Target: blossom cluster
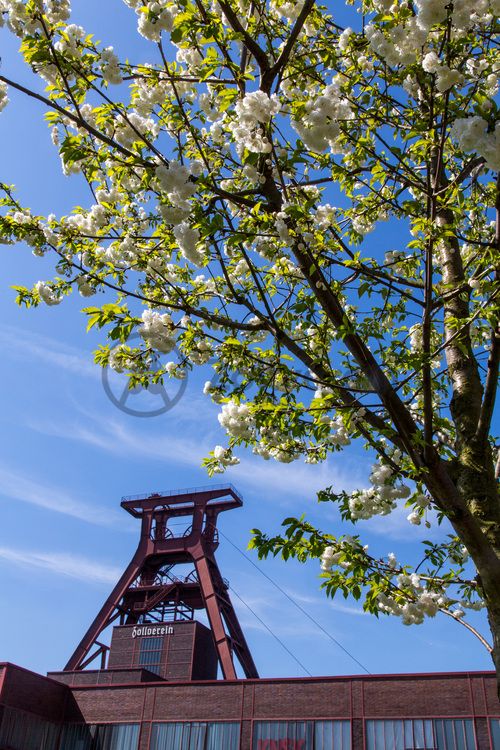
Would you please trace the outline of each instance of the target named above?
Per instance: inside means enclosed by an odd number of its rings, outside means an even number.
[[[120,374],[126,371],[131,372],[137,369],[137,360],[132,353],[130,348],[125,345],[121,345],[111,348],[107,362],[108,366],[114,371]]]
[[[86,298],[92,296],[96,293],[95,287],[92,283],[92,279],[86,275],[78,277],[77,282],[78,290],[81,296]]]
[[[20,0],[0,0],[0,27],[4,24],[3,14],[7,14],[7,27],[15,34],[20,37],[30,34],[41,28],[41,24],[40,20],[30,15],[29,10],[26,4]],[[38,4],[43,12],[49,24],[54,24],[68,20],[71,12],[70,4],[70,0],[41,0]]]
[[[463,76],[457,69],[452,69],[447,65],[441,61],[439,57],[435,51],[431,51],[424,56],[422,63],[423,70],[429,73],[436,74],[436,87],[439,92],[445,92],[454,85],[463,82]]]
[[[431,590],[426,580],[416,573],[401,572],[396,575],[394,583],[395,587],[392,593],[380,593],[377,598],[379,610],[383,612],[401,617],[402,623],[406,625],[421,624],[425,617],[433,617],[441,610],[445,610],[458,619],[462,618],[465,614],[461,607],[467,605],[465,601],[460,601],[460,606],[456,607],[456,600],[451,599],[447,596],[444,585],[437,585],[434,580]],[[469,608],[479,610],[482,606],[482,601],[471,601]]]
[[[223,405],[221,413],[218,416],[218,421],[232,437],[239,438],[246,440],[251,439],[254,433],[254,419],[247,404],[240,404],[232,399]]]
[[[292,2],[285,0],[279,3],[274,0],[271,0],[270,5],[270,11],[277,17],[284,17],[288,22],[292,22],[296,20],[302,10],[304,4],[304,0],[296,0]]]
[[[391,28],[387,36],[376,24],[368,24],[365,30],[366,36],[370,44],[370,48],[390,65],[408,65],[414,63],[427,38],[427,32],[422,29],[415,18],[411,18],[405,23],[398,24]]]
[[[188,357],[191,362],[196,365],[202,365],[207,363],[211,358],[213,354],[213,349],[211,343],[205,339],[201,339],[194,343],[189,352]]]
[[[180,11],[175,3],[165,0],[149,0],[145,2],[142,0],[123,0],[127,5],[135,10],[138,16],[138,30],[141,35],[150,41],[159,42],[161,38],[162,31],[171,32],[176,17]]]
[[[485,0],[455,0],[451,6],[446,0],[416,0],[417,14],[417,21],[420,27],[426,32],[430,31],[432,27],[445,21],[449,13],[453,24],[456,29],[466,31],[475,24],[484,25],[491,22],[493,14],[497,15],[500,9],[498,0],[489,1]]]
[[[110,46],[103,49],[101,53],[101,57],[102,65],[101,70],[103,78],[108,84],[120,84],[123,80],[119,64],[119,60],[117,56],[114,52],[113,47]]]
[[[216,445],[213,451],[213,457],[217,460],[218,464],[215,468],[215,473],[222,473],[226,467],[239,464],[239,459],[233,455],[231,449],[222,447],[224,446]]]
[[[174,227],[173,233],[182,254],[185,258],[197,266],[202,265],[204,258],[203,248],[198,247],[200,237],[197,229],[192,226],[188,222],[184,221]]]
[[[349,535],[345,535],[336,545],[330,545],[326,547],[320,557],[321,569],[324,572],[330,572],[335,565],[345,569],[349,567],[350,563],[346,560],[342,559],[346,557],[346,553],[354,553],[358,552],[362,549],[358,542]]]
[[[260,441],[255,443],[252,451],[266,460],[272,458],[277,461],[283,463],[290,463],[302,456],[307,450],[304,442],[297,439],[289,438],[281,429],[265,425],[260,428]],[[311,453],[311,458],[313,457],[313,453]]]
[[[160,164],[154,172],[161,190],[166,193],[171,203],[176,207],[186,211],[190,209],[188,199],[194,194],[196,187],[194,183],[190,180],[191,172],[183,165],[179,162],[172,160],[167,164]]]
[[[58,305],[62,301],[62,297],[54,290],[52,286],[42,281],[38,281],[34,286],[34,290],[39,296],[42,301],[49,306]]]
[[[328,425],[329,431],[326,441],[329,445],[337,447],[344,447],[350,444],[351,440],[350,435],[342,415],[339,414],[332,419],[328,415],[324,415],[319,419],[320,423]]]
[[[423,328],[421,323],[417,323],[409,328],[409,333],[410,349],[413,354],[422,354],[423,350]],[[433,328],[431,331],[431,349],[438,349],[439,339],[437,331]],[[439,369],[441,362],[441,358],[438,354],[431,359],[431,367],[434,369]]]
[[[349,510],[352,520],[368,519],[376,515],[386,515],[396,508],[397,499],[409,498],[410,488],[401,481],[397,481],[395,471],[392,466],[378,461],[372,468],[370,480],[373,487],[353,493],[349,499]]]
[[[430,499],[426,494],[419,493],[411,499],[414,506],[413,511],[407,516],[407,520],[413,525],[420,525],[422,521],[422,516],[424,511],[429,507],[430,503]],[[427,526],[429,523],[427,520]]]
[[[383,612],[401,617],[402,623],[406,625],[421,624],[426,616],[430,617],[434,617],[442,606],[447,605],[447,599],[443,594],[422,588],[420,591],[411,594],[413,600],[402,603],[398,602],[395,597],[382,593],[378,594],[378,608]]]
[[[294,119],[292,125],[306,146],[313,151],[322,152],[329,148],[334,153],[342,153],[342,147],[339,142],[340,130],[339,121],[347,121],[353,118],[354,114],[350,105],[346,98],[342,95],[340,87],[340,79],[335,79],[307,103],[305,116],[299,121]]]
[[[400,567],[395,555],[390,552],[386,560],[372,560],[372,564],[387,582],[386,590],[377,592],[376,601],[377,608],[381,612],[401,617],[402,623],[406,625],[421,624],[425,617],[433,617],[440,611],[447,611],[459,620],[465,615],[464,609],[480,610],[484,605],[483,600],[461,600],[457,606],[457,600],[449,598],[446,592],[447,583],[438,584],[434,579],[431,586],[426,578],[415,572],[407,572]],[[352,556],[366,551],[367,547],[362,547],[357,539],[347,536],[336,544],[327,546],[323,551],[320,559],[322,572],[331,572],[334,566],[346,570],[352,568]]]
[[[276,95],[268,96],[264,91],[256,91],[247,94],[236,103],[235,109],[236,119],[230,123],[230,129],[234,138],[238,153],[242,153],[246,149],[251,152],[266,153],[271,152],[271,145],[262,126],[269,123],[272,117],[280,111],[280,103]]]
[[[124,147],[129,148],[136,142],[143,142],[145,135],[149,140],[153,140],[158,136],[159,130],[159,125],[154,119],[142,117],[137,112],[129,111],[126,116],[121,114],[117,117],[116,121],[115,140]]]
[[[474,152],[485,158],[486,166],[495,171],[500,170],[500,122],[497,123],[494,131],[489,131],[488,122],[478,115],[466,118],[460,118],[455,121],[451,129],[451,136],[457,140],[461,149],[467,152]]]
[[[0,81],[0,112],[3,110],[9,101],[7,90],[7,85],[3,82]]]
[[[169,353],[176,345],[175,328],[171,316],[167,313],[161,314],[151,310],[147,309],[142,312],[142,324],[138,329],[141,336],[150,348],[157,350],[162,353]]]
[[[85,38],[85,31],[82,26],[75,24],[70,24],[64,28],[64,32],[60,39],[54,45],[56,50],[62,55],[68,55],[74,57],[80,57],[81,53],[81,46],[79,43]]]

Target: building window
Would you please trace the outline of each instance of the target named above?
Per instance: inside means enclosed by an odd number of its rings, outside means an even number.
[[[146,668],[150,671],[157,673],[159,673],[160,670],[164,638],[161,636],[159,637],[145,637],[140,640],[138,666]]]
[[[287,721],[283,722],[269,721],[265,722],[261,721],[254,722],[253,735],[253,750],[299,750],[351,750],[351,727],[349,721],[338,720],[336,721]]]
[[[227,722],[181,722],[176,723],[153,723],[150,750],[239,750],[240,724]]]
[[[366,721],[366,750],[476,750],[476,744],[472,719],[427,719],[397,720],[374,720]]]
[[[139,737],[139,724],[84,725],[80,724],[72,724],[64,727],[60,746],[60,750],[137,750]]]
[[[490,722],[491,734],[492,744],[493,750],[500,750],[500,719],[491,719]]]
[[[4,706],[0,729],[0,747],[12,750],[53,750],[57,745],[59,730],[58,726],[40,717],[14,708]]]

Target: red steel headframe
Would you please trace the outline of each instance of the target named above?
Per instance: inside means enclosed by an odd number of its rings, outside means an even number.
[[[179,491],[123,499],[120,505],[133,516],[141,519],[141,534],[139,544],[131,561],[65,667],[65,671],[81,670],[100,655],[103,669],[107,647],[98,642],[99,635],[114,621],[131,624],[161,605],[186,605],[192,609],[205,609],[207,614],[224,679],[237,679],[233,658],[234,652],[247,678],[257,678],[258,674],[228,593],[228,587],[221,575],[214,556],[218,543],[217,521],[218,513],[242,506],[242,499],[231,485]],[[168,580],[158,580],[158,571],[188,562],[194,563],[196,576],[184,580],[169,576]],[[186,517],[192,522],[182,536],[174,536],[169,526],[170,519]]]

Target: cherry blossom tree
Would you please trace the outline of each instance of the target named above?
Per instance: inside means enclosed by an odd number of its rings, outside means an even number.
[[[57,276],[28,288],[17,287],[20,305],[58,305],[73,291],[87,299],[88,326],[102,327],[111,343],[96,351],[96,362],[128,373],[131,387],[168,377],[183,378],[191,367],[211,365],[215,372],[204,393],[220,406],[219,420],[229,439],[204,460],[211,474],[237,462],[239,446],[250,446],[263,460],[320,462],[354,442],[364,443],[374,461],[369,488],[350,493],[324,488],[318,500],[336,504],[349,522],[389,514],[399,505],[407,505],[409,528],[447,520],[453,530],[438,543],[424,542],[419,563],[370,556],[359,535],[334,535],[301,519],[285,519],[283,533],[272,538],[256,529],[252,543],[259,553],[321,559],[325,592],[355,596],[369,613],[398,615],[408,625],[442,611],[475,632],[489,650],[500,674],[500,505],[495,466],[498,449],[492,432],[499,368],[500,127],[497,103],[499,0],[347,0],[345,7],[322,7],[311,0],[127,0],[132,25],[151,45],[147,62],[120,61],[112,47],[99,44],[83,28],[70,22],[69,0],[0,0],[0,20],[20,39],[23,58],[46,85],[33,90],[0,74],[0,110],[8,103],[9,89],[17,89],[42,104],[65,175],[77,173],[89,184],[89,203],[66,216],[41,216],[23,204],[12,186],[3,185],[1,231],[5,242],[25,241],[37,256],[52,255]],[[487,608],[493,646],[467,622],[466,609]],[[143,342],[136,347],[128,339],[138,331]]]

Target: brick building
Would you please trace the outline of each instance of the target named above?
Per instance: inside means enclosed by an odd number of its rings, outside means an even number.
[[[213,554],[218,542],[216,529],[217,513],[242,504],[232,487],[124,499],[122,506],[142,521],[141,539],[136,554],[63,670],[42,676],[8,663],[0,663],[0,750],[491,750],[500,750],[500,712],[494,672],[483,672],[276,679],[260,679],[230,601],[227,583],[221,577]],[[190,517],[191,521],[180,537],[171,533],[171,518]],[[172,573],[174,566],[192,561],[195,572],[179,578]],[[196,611],[205,609],[209,628],[195,619]],[[233,660],[238,659],[246,679],[237,679]],[[111,631],[110,645],[103,644],[103,631]],[[87,668],[98,659],[100,669]]]

